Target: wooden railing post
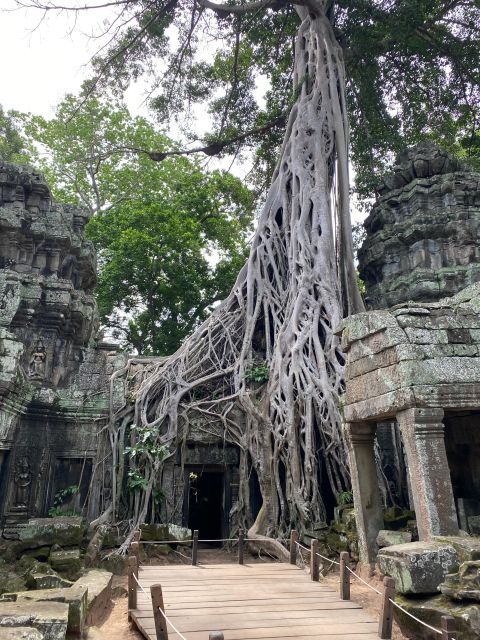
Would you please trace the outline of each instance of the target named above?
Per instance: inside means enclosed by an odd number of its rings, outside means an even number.
[[[168,640],[168,632],[166,620],[160,611],[161,609],[164,613],[165,611],[161,584],[155,584],[150,587],[153,613],[156,636],[156,640]]]
[[[296,565],[297,557],[297,550],[298,534],[296,530],[292,530],[290,536],[290,564]]]
[[[340,596],[342,600],[350,600],[350,578],[349,563],[350,557],[348,552],[344,551],[340,553]]]
[[[192,566],[193,566],[197,565],[198,543],[199,532],[198,530],[194,530],[193,536],[192,553]]]
[[[140,565],[140,553],[139,542],[137,541],[133,541],[130,546],[130,555],[131,555],[135,556],[137,563],[137,572]]]
[[[220,631],[209,632],[209,640],[224,640],[224,633]]]
[[[383,640],[391,640],[392,636],[393,620],[393,602],[395,595],[395,581],[393,578],[386,576],[383,581],[384,588],[382,596],[382,600],[381,613],[379,623],[378,637]]]
[[[238,549],[238,561],[240,565],[244,565],[244,530],[240,528],[239,532]]]
[[[442,636],[442,640],[457,640],[456,626],[455,619],[450,616],[442,616],[441,619]]]
[[[130,611],[133,609],[136,609],[137,603],[137,585],[135,579],[136,576],[138,576],[138,569],[136,557],[132,555],[128,556],[128,618],[130,621],[131,617]]]
[[[318,550],[318,540],[312,538],[310,548],[311,552],[310,557],[310,563],[311,581],[319,581],[319,558],[317,554]]]
[[[134,534],[132,541],[133,542],[138,542],[140,541],[141,531],[140,529],[137,529]]]

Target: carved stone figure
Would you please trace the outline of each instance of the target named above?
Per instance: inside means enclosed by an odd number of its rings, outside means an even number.
[[[40,338],[36,343],[30,358],[29,367],[29,377],[33,379],[43,379],[44,375],[45,375],[46,359],[47,356],[45,347],[42,340]]]
[[[23,456],[17,464],[14,477],[15,487],[15,508],[27,508],[28,506],[30,491],[30,487],[32,480],[32,474],[29,462],[27,456]]]

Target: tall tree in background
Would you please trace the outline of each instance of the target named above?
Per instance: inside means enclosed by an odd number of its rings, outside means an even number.
[[[158,165],[143,154],[130,153],[129,149],[139,147],[172,147],[172,143],[145,119],[131,117],[125,106],[90,97],[86,100],[68,95],[57,108],[56,116],[50,120],[37,116],[23,116],[24,127],[31,146],[39,149],[35,162],[42,168],[57,199],[86,207],[92,215],[86,232],[99,251],[99,274],[96,292],[102,321],[125,344],[143,354],[168,355],[175,351],[186,336],[205,319],[213,304],[227,295],[239,269],[246,258],[247,237],[251,232],[253,196],[236,178],[226,172],[206,173],[197,162],[183,157],[173,157]],[[213,251],[215,260],[208,259]]]
[[[31,153],[26,139],[22,133],[22,119],[20,114],[15,111],[7,111],[6,113],[0,104],[0,160],[16,163],[27,163],[31,157]]]
[[[112,42],[108,53],[97,60],[95,89],[115,83],[120,89],[144,72],[152,73],[152,104],[161,119],[184,112],[190,119],[192,103],[207,102],[214,129],[199,145],[207,154],[236,152],[245,144],[254,145],[263,177],[272,176],[250,255],[229,296],[175,354],[150,371],[137,392],[130,424],[143,429],[157,446],[168,447],[170,457],[187,437],[191,416],[208,416],[241,451],[239,519],[249,522],[248,480],[252,466],[258,476],[264,503],[254,528],[263,533],[283,534],[293,523],[301,529],[325,518],[325,495],[345,489],[349,481],[342,438],[339,396],[342,391],[343,358],[334,331],[342,316],[363,308],[355,283],[348,201],[349,114],[353,157],[361,189],[366,189],[391,152],[425,134],[468,148],[468,141],[475,138],[478,113],[479,8],[476,0],[272,0],[219,4],[206,0],[117,0],[118,13],[111,25]],[[135,504],[135,521],[144,520],[163,460],[146,451],[132,462],[144,480],[144,494]],[[260,73],[269,83],[265,107],[256,102],[255,85]],[[121,423],[111,420],[111,438],[129,427],[123,410]],[[163,160],[172,152],[162,147],[150,150],[152,159]],[[205,42],[213,41],[215,50],[205,56]],[[271,160],[282,136],[278,161]],[[113,468],[121,451],[113,452]],[[30,0],[30,4],[41,5],[43,0]]]

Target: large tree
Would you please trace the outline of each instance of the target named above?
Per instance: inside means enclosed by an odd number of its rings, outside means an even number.
[[[151,446],[143,449],[132,462],[143,479],[144,492],[135,504],[135,520],[144,519],[164,456],[173,456],[178,445],[187,439],[192,417],[205,415],[223,431],[225,439],[239,445],[241,453],[240,520],[249,522],[249,474],[255,469],[264,501],[255,528],[264,533],[283,534],[293,522],[300,529],[325,518],[324,499],[328,492],[339,493],[349,482],[341,430],[340,399],[344,361],[334,331],[343,315],[361,310],[362,303],[356,287],[349,214],[349,118],[351,125],[352,157],[364,189],[392,150],[427,133],[452,144],[475,137],[478,112],[478,51],[479,9],[476,0],[265,0],[220,4],[205,0],[118,0],[109,51],[96,60],[94,90],[115,82],[120,88],[144,72],[153,73],[152,104],[162,118],[183,112],[191,116],[193,102],[207,101],[214,129],[199,146],[207,153],[235,152],[243,144],[257,145],[259,165],[271,181],[250,254],[229,296],[176,353],[150,370],[136,390],[132,420],[127,406],[110,424],[111,440],[120,443],[134,420],[133,435],[139,428]],[[270,82],[264,106],[256,100],[255,84],[260,73]],[[170,151],[150,148],[152,159],[163,160]],[[275,165],[271,153],[281,135],[283,139]],[[204,43],[214,41],[215,50],[206,56]]]
[[[57,200],[86,207],[92,215],[86,232],[99,252],[99,272],[96,293],[102,321],[123,344],[145,355],[168,355],[175,351],[186,336],[205,319],[214,304],[226,296],[247,254],[247,240],[251,233],[253,195],[237,178],[224,171],[209,172],[202,169],[199,161],[183,157],[168,158],[160,164],[129,150],[141,146],[173,148],[173,143],[143,117],[132,117],[124,104],[90,96],[86,99],[69,95],[59,104],[54,117],[23,116],[24,129],[31,147],[39,149],[36,162],[43,170]],[[216,260],[208,258],[213,251]]]

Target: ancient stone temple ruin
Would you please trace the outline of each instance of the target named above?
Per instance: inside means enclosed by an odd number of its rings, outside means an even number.
[[[84,228],[89,216],[84,211],[75,207],[53,203],[49,188],[40,174],[29,168],[0,163],[0,488],[0,515],[4,537],[15,536],[16,528],[32,516],[46,515],[57,493],[69,486],[79,485],[79,491],[69,506],[91,518],[98,515],[109,495],[89,495],[90,478],[95,467],[102,464],[98,458],[97,433],[108,414],[108,388],[110,374],[122,363],[123,357],[97,335],[98,319],[92,291],[96,280],[96,261],[93,247],[84,237]]]
[[[398,591],[406,595],[452,594],[458,602],[464,574],[471,580],[466,604],[480,600],[480,541],[466,535],[480,535],[480,175],[465,168],[433,144],[422,144],[400,155],[392,175],[386,178],[365,226],[368,235],[360,252],[360,275],[365,280],[367,303],[373,309],[344,320],[341,343],[346,356],[346,392],[343,400],[357,522],[361,560],[372,567],[377,560],[383,573],[395,577]],[[384,506],[378,480],[381,469],[391,489],[392,504],[412,508],[420,541],[383,547]],[[441,595],[428,602],[416,601],[415,612],[430,611],[432,621],[440,610],[458,616],[466,638],[478,637],[480,622],[468,622],[479,608],[451,604],[446,595]],[[393,450],[407,472],[399,484],[408,489],[405,506],[388,469]],[[391,460],[389,468],[400,466]]]
[[[89,214],[77,207],[54,203],[48,186],[41,175],[30,168],[0,163],[0,527],[4,537],[17,538],[19,529],[31,518],[47,516],[60,492],[76,486],[80,489],[62,504],[62,510],[80,513],[90,521],[105,511],[111,501],[112,460],[110,448],[105,449],[99,436],[108,422],[111,374],[124,368],[128,357],[98,335],[99,321],[92,291],[96,280],[96,258],[94,249],[83,233]],[[174,457],[165,467],[161,481],[164,497],[158,517],[164,522],[204,529],[203,537],[228,538],[231,522],[230,512],[237,499],[239,449],[226,443],[200,420],[193,425],[190,439],[184,443],[183,465]],[[113,409],[125,403],[123,380],[119,378],[112,397]],[[90,483],[94,473],[99,482]]]

